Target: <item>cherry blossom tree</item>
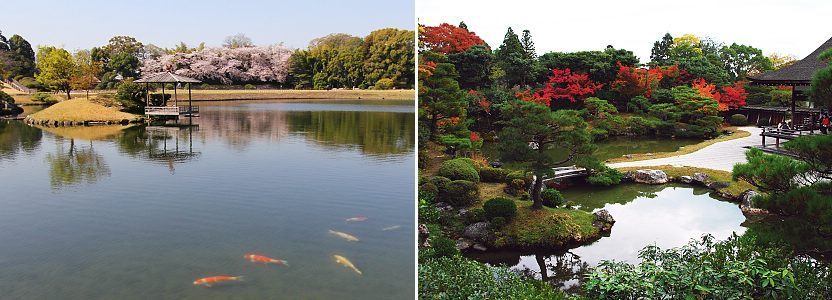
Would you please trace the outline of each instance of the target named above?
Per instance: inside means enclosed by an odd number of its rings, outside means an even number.
[[[164,72],[170,71],[176,74],[195,78],[209,82],[216,82],[225,84],[255,82],[284,82],[288,74],[289,60],[292,54],[291,50],[281,45],[272,45],[268,46],[243,47],[235,48],[207,48],[189,53],[179,53],[162,55],[155,59],[146,60],[141,70],[145,77]]]

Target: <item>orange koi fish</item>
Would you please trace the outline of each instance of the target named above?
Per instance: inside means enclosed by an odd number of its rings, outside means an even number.
[[[203,285],[207,287],[211,287],[215,284],[218,284],[233,281],[239,281],[243,280],[243,276],[214,276],[210,277],[199,279],[193,282],[193,285]]]
[[[356,216],[358,217],[354,217],[346,219],[346,221],[350,222],[353,221],[365,221],[369,218],[362,216]]]
[[[260,255],[254,254],[247,254],[243,256],[247,260],[254,263],[273,264],[282,264],[288,266],[288,262],[284,260],[276,259]]]

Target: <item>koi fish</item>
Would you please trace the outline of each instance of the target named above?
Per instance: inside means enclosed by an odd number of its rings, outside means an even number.
[[[369,218],[362,216],[357,216],[359,217],[354,217],[346,219],[347,222],[356,221],[365,221]]]
[[[382,231],[386,231],[395,230],[401,228],[401,226],[399,225],[394,225],[392,226],[386,227],[382,229]]]
[[[342,256],[338,255],[332,255],[335,259],[336,263],[344,265],[346,267],[351,269],[360,275],[362,275],[362,272],[354,266],[354,264],[346,258]]]
[[[207,287],[211,287],[215,284],[218,284],[233,281],[239,281],[243,280],[243,276],[211,276],[213,277],[208,277],[197,280],[193,282],[193,285],[203,285]]]
[[[276,259],[260,255],[254,254],[247,254],[243,256],[247,260],[253,263],[274,264],[282,264],[288,266],[288,262],[284,260]]]
[[[348,241],[352,241],[351,242],[355,241],[359,241],[360,240],[356,237],[352,235],[342,232],[335,231],[331,230],[329,230],[329,233],[333,234],[342,238]]]

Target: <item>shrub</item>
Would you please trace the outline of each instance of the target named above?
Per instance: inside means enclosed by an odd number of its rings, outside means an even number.
[[[516,204],[513,200],[501,197],[497,197],[486,201],[483,205],[483,210],[486,218],[491,220],[497,217],[501,217],[508,221],[512,219],[516,216],[517,210]]]
[[[211,86],[209,85],[210,84],[204,83],[199,86],[200,89],[205,90],[211,89]]]
[[[519,197],[520,200],[524,200],[526,201],[531,200],[530,194],[526,191],[521,191],[523,192],[520,192],[518,197]]]
[[[555,208],[563,204],[564,200],[562,195],[557,189],[547,188],[541,191],[541,199],[544,206]]]
[[[171,90],[175,89],[175,85],[171,83],[168,83],[164,85],[165,89],[170,90]]]
[[[628,133],[635,135],[648,135],[654,133],[659,122],[657,119],[651,118],[645,118],[637,116],[633,116],[625,120],[628,128]]]
[[[741,114],[734,114],[729,117],[728,122],[733,126],[744,126],[748,124],[748,120],[746,116]]]
[[[452,257],[460,255],[460,252],[456,246],[456,242],[446,237],[442,236],[438,236],[431,239],[430,243],[434,253],[433,253],[435,257]]]
[[[433,176],[428,179],[428,182],[436,186],[438,192],[440,192],[440,193],[445,190],[452,180],[449,179],[445,177],[439,176]]]
[[[374,88],[378,90],[387,90],[392,89],[394,85],[394,81],[392,79],[386,78],[380,78],[375,84]]]
[[[172,95],[167,93],[163,94],[159,93],[154,93],[150,95],[151,106],[152,105],[159,106],[164,104],[165,102],[170,100]]]
[[[456,207],[465,207],[477,202],[479,199],[479,189],[476,183],[474,182],[463,180],[456,180],[449,183],[444,191],[440,193],[442,200]]]
[[[566,201],[564,205],[564,208],[569,209],[571,209],[577,206],[577,204],[573,201],[569,200],[571,201]]]
[[[244,87],[244,89],[249,90],[253,90],[257,88],[254,85],[250,84],[246,84]]]
[[[593,128],[589,131],[593,141],[599,141],[607,139],[609,137],[609,133],[607,130],[600,128]]]
[[[425,193],[426,195],[430,195],[435,198],[439,194],[439,190],[437,186],[431,182],[427,182],[419,186],[419,193]]]
[[[586,178],[586,182],[593,185],[608,186],[614,185],[620,183],[623,177],[623,173],[615,169],[605,166],[601,166],[592,174]]]
[[[756,125],[759,127],[762,127],[771,126],[769,119],[761,118],[760,117],[757,121]]]
[[[37,92],[33,94],[32,93],[31,100],[35,102],[39,102],[47,105],[51,105],[57,103],[58,101],[51,94],[43,92]]]
[[[518,179],[523,180],[524,184],[530,183],[533,181],[533,177],[531,173],[527,173],[523,171],[514,171],[508,173],[505,178],[505,182],[508,184],[512,184],[514,180]]]
[[[6,102],[14,104],[15,102],[14,98],[6,93],[2,91],[0,91],[0,102]]]
[[[146,91],[144,87],[128,79],[123,81],[117,86],[116,99],[127,111],[138,112],[145,106]]]
[[[559,290],[550,285],[534,279],[521,276],[505,267],[492,267],[460,256],[430,259],[418,264],[418,292],[420,297],[435,299],[516,299],[535,300],[550,299],[554,300],[565,299],[565,295]]]
[[[483,221],[485,220],[485,216],[484,211],[482,208],[471,208],[473,209],[469,209],[465,215],[464,214],[465,218],[464,222],[467,224],[471,224]]]
[[[526,182],[522,179],[513,179],[507,186],[504,190],[506,193],[514,196],[518,196],[523,192],[525,191]]]
[[[479,182],[480,178],[477,170],[473,167],[471,163],[463,159],[454,159],[443,162],[441,166],[438,173],[441,176],[446,177],[452,180],[465,180],[473,182]]]
[[[497,228],[498,229],[503,227],[509,222],[503,217],[495,217],[491,219],[490,226],[493,226],[493,228]]]
[[[500,168],[484,167],[479,172],[480,180],[483,182],[495,183],[499,182],[503,182],[506,176],[510,171],[505,169]]]

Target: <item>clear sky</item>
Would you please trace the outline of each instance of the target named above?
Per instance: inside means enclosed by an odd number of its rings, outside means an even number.
[[[771,53],[790,54],[801,59],[813,51],[832,36],[832,27],[828,24],[832,16],[832,0],[694,0],[686,1],[652,0],[605,1],[593,0],[514,0],[510,1],[474,0],[445,1],[441,0],[417,0],[417,16],[421,24],[434,25],[444,22],[456,25],[462,20],[494,49],[500,45],[506,30],[510,25],[518,35],[525,29],[531,30],[538,54],[554,51],[600,50],[608,45],[633,51],[644,62],[648,61],[652,44],[667,32],[676,37],[689,33],[729,44],[733,42],[753,46],[760,49],[767,55]]]
[[[209,46],[220,46],[226,36],[244,32],[257,45],[275,44],[281,42],[290,47],[306,47],[311,39],[333,33],[346,33],[362,37],[376,29],[390,27],[414,30],[414,0],[320,0],[266,1],[244,0],[239,1],[193,0],[150,0],[132,1],[110,0],[27,0],[5,2],[0,5],[0,29],[7,38],[14,34],[20,34],[33,45],[49,45],[62,46],[70,50],[89,48],[106,44],[110,37],[117,35],[129,35],[144,43],[149,43],[164,47],[172,47],[182,41],[193,47],[203,41]]]

